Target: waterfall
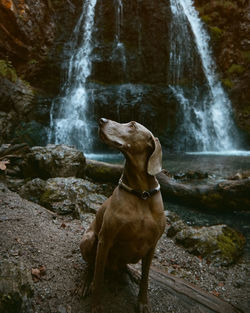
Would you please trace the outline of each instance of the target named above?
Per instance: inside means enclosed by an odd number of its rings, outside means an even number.
[[[68,69],[66,82],[62,87],[59,97],[53,101],[50,116],[50,127],[49,142],[53,141],[57,144],[63,143],[65,144],[74,145],[80,149],[86,151],[90,151],[92,142],[91,137],[91,124],[88,118],[88,95],[86,87],[87,78],[91,73],[91,59],[90,59],[93,48],[92,41],[92,36],[94,25],[95,8],[97,0],[86,0],[83,5],[82,12],[74,30],[70,48],[71,56],[68,63]]]
[[[180,126],[177,133],[179,148],[184,150],[211,151],[230,150],[237,149],[237,140],[238,134],[232,118],[232,113],[231,104],[216,74],[216,66],[209,45],[209,37],[203,24],[199,17],[197,12],[194,7],[193,0],[170,0],[170,4],[172,15],[172,21],[170,29],[170,57],[169,55],[170,66],[169,75],[170,87],[179,104],[179,120]],[[205,85],[200,77],[198,79],[199,65],[203,69]]]

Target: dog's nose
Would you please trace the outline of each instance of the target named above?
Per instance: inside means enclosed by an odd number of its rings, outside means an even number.
[[[100,118],[99,121],[99,125],[102,125],[108,122],[109,121],[105,118]]]

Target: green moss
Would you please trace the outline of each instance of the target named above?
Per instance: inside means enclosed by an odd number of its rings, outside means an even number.
[[[224,256],[229,259],[232,260],[239,256],[242,251],[243,248],[245,243],[245,239],[244,236],[237,232],[233,230],[226,227],[226,228],[223,229],[223,234],[219,236],[218,237],[218,246]]]
[[[10,61],[6,60],[0,59],[0,75],[8,79],[13,82],[16,82],[17,78],[17,75],[14,67],[13,66]]]
[[[223,85],[227,88],[231,88],[230,89],[233,87],[233,83],[230,78],[224,78],[226,79],[222,79],[222,81]]]
[[[52,195],[56,192],[54,191],[49,189],[47,190],[41,195],[40,199],[41,203],[49,203],[51,198],[51,194]]]
[[[226,71],[230,74],[240,74],[244,72],[245,72],[245,68],[241,65],[237,64],[232,64],[231,67]]]
[[[27,64],[34,65],[40,62],[36,61],[38,60],[32,59],[28,62],[29,63]]]
[[[250,62],[250,51],[241,51],[242,58],[248,62]]]
[[[211,34],[213,39],[216,40],[222,39],[221,38],[223,35],[223,30],[216,26],[212,27],[210,27]]]
[[[200,19],[202,19],[204,23],[208,24],[212,22],[212,18],[208,15],[204,15],[200,17],[202,18]]]

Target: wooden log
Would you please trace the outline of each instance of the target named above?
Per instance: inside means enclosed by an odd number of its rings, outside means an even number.
[[[188,206],[195,206],[201,208],[229,211],[230,210],[250,210],[250,200],[249,196],[250,188],[250,178],[239,180],[226,180],[222,182],[211,185],[202,185],[186,184],[180,183],[169,177],[162,171],[157,177],[161,186],[161,190],[166,199],[178,202]]]
[[[213,313],[243,313],[243,311],[218,297],[206,292],[195,286],[184,281],[184,280],[162,271],[152,266],[151,265],[150,272],[150,285],[154,285],[156,288],[160,288],[162,296],[161,297],[161,301],[164,302],[164,294],[170,295],[179,302],[181,306],[186,308],[186,312]],[[132,265],[128,266],[137,278],[141,273]],[[154,302],[154,299],[151,300]]]
[[[97,182],[105,182],[118,183],[119,179],[121,176],[123,169],[123,165],[113,164],[92,160],[87,159],[86,161],[85,174],[94,181]]]
[[[164,170],[156,176],[161,186],[161,191],[166,200],[178,202],[186,206],[192,206],[207,209],[230,211],[235,210],[250,210],[250,200],[249,196],[250,188],[250,178],[238,180],[228,180],[210,185],[202,183],[200,185],[189,183],[184,184],[177,181],[166,175]],[[123,165],[113,164],[91,160],[86,160],[86,165],[85,174],[94,181],[99,182],[109,182],[117,184],[123,169]]]
[[[29,148],[27,144],[25,143],[21,143],[23,144],[7,145],[2,145],[0,148],[0,160],[6,157],[7,159],[10,155],[10,157],[13,157],[21,154],[28,151]]]

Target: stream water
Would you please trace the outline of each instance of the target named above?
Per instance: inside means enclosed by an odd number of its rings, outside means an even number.
[[[81,150],[87,151],[91,150],[92,141],[91,130],[91,121],[89,117],[90,110],[88,106],[88,94],[86,88],[86,82],[88,77],[91,73],[91,59],[90,59],[93,47],[92,44],[92,36],[94,24],[96,0],[89,0],[84,2],[81,14],[72,35],[72,39],[70,42],[71,57],[69,59],[67,69],[67,77],[58,97],[53,101],[51,109],[50,123],[49,142],[54,142],[58,144],[62,143],[70,145],[74,145]]]
[[[179,113],[178,115],[180,127],[176,130],[177,149],[183,151],[195,150],[198,151],[211,151],[230,150],[238,148],[239,136],[233,121],[231,104],[218,78],[216,71],[216,65],[213,59],[210,44],[210,39],[202,22],[194,6],[193,0],[170,0],[170,6],[172,14],[172,19],[170,27],[170,65],[169,78],[172,91],[178,102],[179,106]]]

